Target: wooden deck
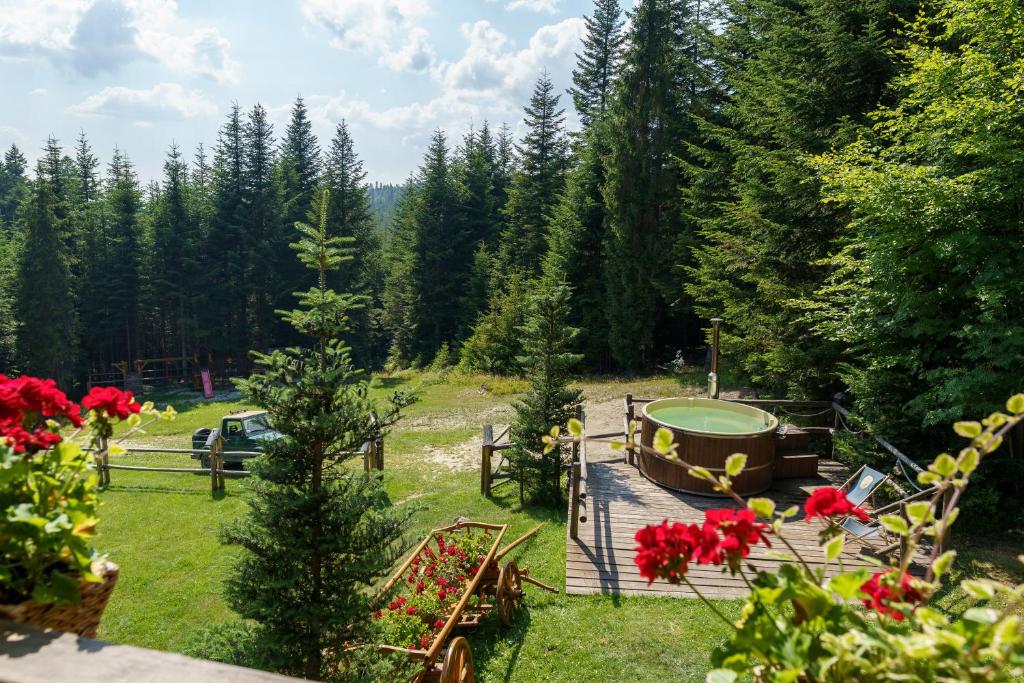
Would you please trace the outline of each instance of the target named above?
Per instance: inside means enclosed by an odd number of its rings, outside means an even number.
[[[566,573],[566,592],[572,594],[607,594],[659,596],[696,597],[687,586],[675,586],[663,581],[650,584],[641,576],[633,562],[636,530],[647,524],[658,523],[665,518],[686,523],[702,523],[705,509],[732,504],[728,500],[673,492],[650,482],[635,468],[618,459],[592,462],[588,466],[588,521],[579,524],[578,539],[567,538]],[[821,486],[842,484],[847,475],[846,469],[831,461],[821,461],[817,478],[778,480],[773,488],[763,495],[774,499],[780,509],[801,503],[811,491]],[[741,577],[734,577],[720,567],[691,565],[687,577],[708,597],[737,598],[748,593]],[[822,552],[818,547],[819,521],[806,522],[801,515],[785,524],[786,537],[814,567],[823,564]],[[781,561],[767,556],[771,551],[760,546],[753,549],[749,561],[757,567],[777,566]],[[855,544],[848,544],[842,560],[846,567],[865,565],[864,559],[858,557]],[[829,569],[839,571],[834,563]]]

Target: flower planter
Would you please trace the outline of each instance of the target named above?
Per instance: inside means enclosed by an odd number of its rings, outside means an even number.
[[[90,638],[95,637],[103,613],[116,584],[119,569],[116,564],[106,561],[93,563],[92,572],[104,579],[100,584],[79,580],[81,598],[77,604],[56,603],[42,604],[30,600],[25,602],[13,605],[0,605],[0,619],[31,625],[40,628],[71,633]]]

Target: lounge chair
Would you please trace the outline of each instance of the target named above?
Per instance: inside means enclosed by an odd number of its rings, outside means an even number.
[[[855,507],[860,508],[870,500],[873,506],[874,500],[874,494],[881,485],[889,479],[889,475],[884,474],[870,467],[863,465],[839,488],[845,493],[847,498]]]
[[[865,522],[854,516],[849,516],[836,523],[845,533],[849,539],[856,541],[877,555],[887,556],[899,551],[902,546],[902,538],[887,531],[877,520],[884,515],[899,513],[905,517],[905,506],[909,503],[919,499],[934,495],[936,489],[934,487],[918,491],[882,507],[868,511],[869,521]]]

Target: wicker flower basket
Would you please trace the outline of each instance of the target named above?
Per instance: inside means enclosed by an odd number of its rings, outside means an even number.
[[[0,605],[0,619],[31,625],[44,629],[56,630],[90,638],[95,637],[102,615],[116,584],[119,568],[116,564],[106,561],[93,563],[92,572],[103,579],[102,583],[79,582],[81,598],[77,604],[40,604],[33,601],[28,601],[13,605]]]

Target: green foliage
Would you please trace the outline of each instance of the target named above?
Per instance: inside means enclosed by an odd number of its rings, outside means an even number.
[[[318,225],[298,224],[301,239],[293,245],[303,263],[317,274],[316,285],[298,296],[300,307],[282,314],[297,332],[313,339],[312,349],[292,348],[254,356],[264,370],[237,384],[245,396],[266,410],[283,439],[267,444],[265,455],[255,461],[249,515],[224,528],[224,541],[245,548],[227,582],[227,600],[239,615],[257,623],[255,648],[260,660],[276,670],[321,681],[337,672],[344,643],[364,637],[368,602],[367,587],[380,577],[397,557],[409,514],[395,514],[380,481],[348,465],[365,442],[379,438],[396,419],[405,400],[396,395],[387,411],[374,418],[375,402],[368,397],[368,383],[362,372],[354,367],[340,335],[347,330],[348,314],[360,301],[359,295],[336,293],[327,286],[329,274],[351,259],[350,238],[330,234],[327,222],[329,197],[321,197]]]
[[[852,222],[830,264],[835,274],[812,296],[810,320],[821,335],[844,347],[848,361],[839,370],[856,402],[857,412],[870,429],[914,451],[923,441],[942,448],[947,442],[926,437],[928,427],[960,419],[968,411],[997,409],[1001,397],[1018,389],[1024,355],[1024,311],[1019,294],[1024,257],[1020,249],[1006,247],[1019,241],[1022,177],[1018,142],[1024,132],[1015,99],[1020,91],[1017,74],[1024,65],[1024,48],[1019,37],[1021,10],[1015,3],[950,0],[936,4],[936,12],[923,14],[908,27],[909,45],[900,53],[908,68],[893,83],[894,103],[879,107],[872,115],[873,125],[847,146],[817,159],[827,200],[851,212]],[[979,521],[1003,518],[1006,503],[1019,510],[1020,457],[980,470],[972,518]]]
[[[678,297],[678,279],[672,274],[682,255],[673,253],[676,243],[689,241],[681,228],[678,165],[671,160],[683,154],[685,143],[694,135],[689,112],[699,76],[692,54],[697,29],[692,3],[678,0],[642,0],[630,14],[630,26],[610,114],[610,150],[606,156],[607,178],[603,193],[610,219],[604,271],[610,350],[616,363],[631,370],[653,365],[662,337],[678,337],[674,324],[682,312],[671,308]]]
[[[329,285],[338,291],[356,293],[365,297],[366,305],[351,313],[351,333],[353,362],[362,367],[375,367],[381,365],[383,343],[376,333],[374,322],[380,315],[382,276],[379,266],[381,250],[380,237],[374,229],[369,193],[365,184],[366,176],[362,161],[357,155],[345,120],[338,124],[326,158],[324,184],[329,191],[328,223],[336,228],[339,235],[353,238],[360,248],[349,265],[329,276]]]
[[[513,173],[504,210],[508,222],[503,232],[498,260],[501,267],[510,273],[519,272],[532,276],[539,273],[547,232],[547,222],[565,182],[565,175],[568,165],[568,141],[564,132],[564,109],[559,109],[560,95],[556,94],[550,78],[546,72],[536,82],[529,104],[524,110],[527,132],[517,149],[520,167]]]
[[[760,386],[791,397],[818,396],[835,389],[835,366],[843,359],[842,346],[812,332],[800,321],[804,306],[795,302],[820,286],[831,270],[820,261],[831,254],[848,215],[843,205],[822,202],[820,185],[809,157],[849,140],[852,123],[864,120],[897,68],[892,51],[900,18],[908,16],[918,5],[901,0],[841,3],[813,0],[795,3],[755,0],[731,0],[724,5],[723,32],[715,41],[715,59],[721,66],[720,87],[727,96],[720,115],[704,116],[699,146],[702,157],[688,175],[696,181],[709,183],[708,192],[687,195],[686,211],[700,228],[701,244],[697,245],[685,288],[703,317],[724,317],[729,323],[721,341],[726,362],[738,364]],[[725,185],[710,184],[724,172]]]
[[[57,215],[60,199],[56,192],[63,184],[60,177],[48,176],[47,166],[41,161],[37,166],[37,175],[23,209],[24,240],[18,261],[16,285],[17,347],[20,368],[25,372],[51,378],[65,386],[71,383],[76,371],[78,334],[80,329],[68,252],[62,239],[62,224]]]
[[[611,130],[604,119],[593,121],[581,136],[577,148],[577,164],[568,172],[565,190],[554,210],[549,225],[548,249],[543,262],[544,277],[563,281],[570,287],[572,304],[567,322],[580,329],[576,349],[582,353],[589,366],[604,369],[610,365],[609,350],[609,329],[603,272],[608,256],[605,250],[608,237],[608,215],[602,192],[606,178],[604,159],[610,148]]]
[[[582,124],[587,127],[606,113],[612,90],[612,86],[619,60],[619,52],[623,43],[621,10],[617,0],[596,0],[592,15],[584,18],[586,30],[581,53],[577,53],[577,65],[572,74],[574,87],[569,90]]]
[[[516,445],[509,452],[520,487],[521,499],[527,491],[532,498],[547,504],[558,504],[561,500],[561,473],[568,450],[561,445],[546,450],[544,439],[552,425],[566,424],[575,414],[582,401],[582,390],[568,387],[573,368],[580,362],[581,356],[571,351],[578,330],[564,324],[569,308],[569,290],[564,284],[546,282],[529,298],[529,308],[524,323],[519,329],[523,342],[524,353],[518,360],[525,372],[529,385],[526,395],[514,404],[516,413],[509,430],[511,443]]]
[[[514,274],[507,279],[503,289],[493,292],[488,310],[478,318],[472,334],[465,342],[460,351],[460,369],[469,372],[480,372],[509,375],[519,374],[522,370],[520,357],[523,351],[524,343],[520,328],[525,321],[531,284],[522,274]]]
[[[96,554],[92,544],[98,508],[98,477],[89,470],[90,456],[75,443],[63,442],[50,449],[31,455],[16,452],[10,447],[0,444],[0,509],[5,510],[4,533],[0,535],[0,555],[4,560],[0,568],[0,603],[9,604],[21,602],[30,598],[39,602],[77,602],[79,598],[77,579],[98,580],[91,572],[91,564]]]

